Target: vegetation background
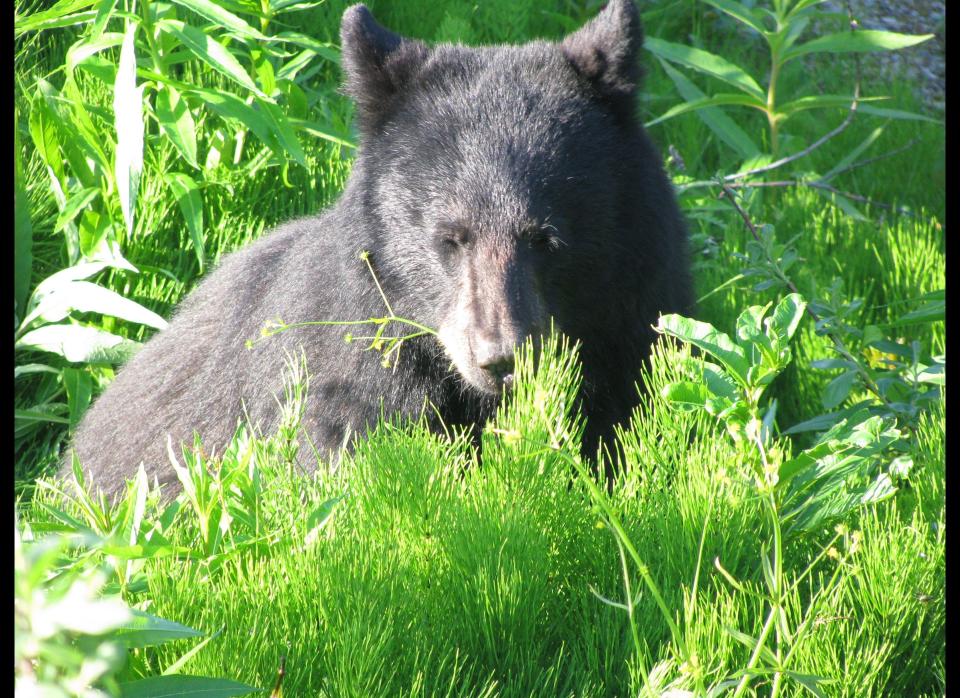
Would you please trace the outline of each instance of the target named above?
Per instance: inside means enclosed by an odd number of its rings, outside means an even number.
[[[852,28],[847,11],[828,12],[815,1],[667,1],[644,4],[646,78],[637,111],[665,155],[690,222],[700,303],[695,322],[673,316],[660,325],[666,336],[642,378],[647,397],[620,441],[630,468],[610,492],[598,490],[577,458],[578,420],[569,411],[578,378],[573,348],[551,350],[536,372],[526,351],[519,388],[485,435],[483,467],[464,438],[431,436],[421,425],[385,424],[341,466],[306,478],[292,467],[305,375],[291,364],[286,419],[276,434],[239,433],[229,450],[211,458],[175,453],[185,494],[165,501],[138,475],[124,500],[111,507],[82,482],[51,484],[64,442],[94,396],[217,260],[282,221],[329,205],[344,185],[356,141],[349,104],[339,93],[338,26],[346,2],[281,0],[22,1],[15,4],[16,311],[16,650],[18,694],[43,685],[55,695],[155,695],[167,690],[238,696],[256,686],[294,695],[944,695],[944,124],[914,94],[910,80],[869,70],[866,54],[902,50],[930,38]],[[566,0],[368,2],[380,22],[403,34],[432,41],[507,42],[559,38],[594,16],[601,3]]]

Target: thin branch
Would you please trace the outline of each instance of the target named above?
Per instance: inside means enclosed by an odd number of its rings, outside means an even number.
[[[834,172],[827,177],[822,178],[816,181],[827,182],[839,175],[894,156],[909,149],[916,143],[920,141],[920,137],[914,137],[900,147],[882,154],[852,163]]]
[[[858,194],[841,190],[834,187],[821,180],[806,181],[802,180],[779,180],[775,181],[755,182],[742,182],[727,184],[723,186],[738,189],[753,188],[786,187],[793,186],[814,188],[825,190],[861,203],[893,210],[903,215],[914,216],[913,212],[905,208],[877,201]]]

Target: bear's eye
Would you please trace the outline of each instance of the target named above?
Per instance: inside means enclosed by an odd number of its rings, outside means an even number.
[[[447,255],[453,255],[468,247],[470,242],[470,236],[469,231],[466,227],[459,225],[446,225],[439,228],[438,235],[439,246],[442,252]]]
[[[554,252],[567,245],[552,229],[544,228],[526,231],[525,237],[531,249],[546,252]]]

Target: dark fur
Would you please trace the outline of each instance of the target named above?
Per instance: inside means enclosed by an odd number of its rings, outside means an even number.
[[[479,48],[445,45],[430,47],[398,36],[379,26],[362,4],[347,9],[341,27],[347,93],[355,100],[362,142],[349,183],[337,204],[323,214],[289,222],[248,248],[229,256],[180,306],[170,326],[146,344],[87,413],[73,444],[100,486],[115,492],[141,461],[162,483],[176,481],[166,455],[166,436],[189,441],[197,429],[209,450],[223,450],[245,406],[250,419],[267,430],[275,423],[285,354],[303,349],[311,381],[303,426],[322,454],[340,447],[348,428],[361,432],[382,412],[416,415],[429,400],[446,424],[480,424],[493,412],[501,386],[510,384],[512,348],[527,335],[540,335],[553,317],[561,331],[582,341],[587,452],[635,407],[637,373],[654,337],[651,327],[660,312],[689,311],[690,287],[684,228],[660,159],[633,116],[641,34],[638,12],[630,0],[612,0],[597,18],[562,42]],[[244,341],[257,336],[267,320],[363,319],[384,315],[383,302],[357,252],[366,249],[396,314],[438,329],[441,337],[416,339],[405,346],[396,370],[382,368],[379,355],[343,341],[344,328],[314,327],[284,332],[247,350]],[[315,468],[309,447],[300,449],[306,466]]]

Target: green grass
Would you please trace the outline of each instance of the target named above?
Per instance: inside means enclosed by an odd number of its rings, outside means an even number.
[[[217,635],[184,665],[183,673],[227,677],[269,689],[284,655],[286,695],[532,696],[636,696],[644,687],[694,689],[737,674],[752,652],[730,630],[758,638],[770,605],[746,592],[765,590],[761,559],[772,535],[743,453],[710,416],[671,410],[659,390],[678,377],[685,350],[663,343],[644,378],[648,394],[621,439],[629,470],[606,497],[660,591],[680,634],[674,636],[634,564],[623,565],[616,539],[567,459],[577,452],[577,419],[565,412],[578,377],[568,360],[545,360],[535,376],[531,366],[485,438],[482,465],[466,439],[431,435],[423,425],[384,424],[341,465],[305,478],[288,463],[292,420],[276,435],[238,441],[233,452],[209,465],[227,475],[244,471],[243,456],[253,454],[261,479],[250,510],[224,492],[235,517],[217,554],[200,555],[198,516],[185,503],[161,526],[165,502],[149,499],[144,519],[169,541],[195,551],[188,556],[147,557],[124,599],[157,615]],[[784,597],[786,627],[811,626],[793,651],[790,670],[834,680],[821,687],[827,696],[943,695],[945,678],[944,625],[945,419],[942,401],[920,418],[906,445],[915,467],[894,498],[849,514],[836,557],[821,556],[833,530],[786,540],[783,577],[789,585],[813,564],[810,574]],[[748,210],[755,222],[774,224],[779,241],[792,239],[802,261],[791,271],[802,293],[815,298],[840,277],[846,296],[865,301],[850,322],[858,327],[888,322],[912,307],[913,299],[944,286],[944,128],[934,124],[883,120],[863,114],[842,134],[798,164],[801,171],[825,173],[880,125],[886,129],[864,158],[917,139],[909,151],[839,176],[836,187],[911,210],[904,216],[879,206],[860,206],[868,221],[855,221],[811,189],[787,188],[756,192]],[[259,148],[248,138],[238,165],[203,174],[206,268],[284,220],[321,209],[336,199],[349,173],[353,149],[303,137],[309,168],[271,163],[251,176],[243,169]],[[134,232],[120,240],[124,254],[142,273],[105,272],[99,282],[166,316],[202,276],[191,240],[161,174],[177,166],[174,148],[151,141],[159,132],[152,123]],[[559,37],[597,9],[567,0],[475,3],[410,1],[369,3],[382,23],[410,36],[477,43]],[[54,83],[75,30],[58,28],[16,42],[15,103],[34,238],[33,286],[67,264],[62,234],[53,232],[58,210],[44,170],[26,132],[33,81],[45,75]],[[695,316],[729,332],[743,308],[777,300],[778,290],[754,291],[747,280],[719,287],[738,273],[750,233],[724,203],[706,219],[690,219],[698,296],[706,295]],[[21,518],[38,533],[56,529],[49,506],[82,516],[76,504],[33,483],[56,470],[66,427],[41,422],[17,433],[15,471]],[[762,55],[697,2],[666,2],[650,8],[646,34],[710,49],[762,76]],[[781,429],[822,413],[821,395],[835,372],[812,370],[810,362],[836,355],[805,319],[793,344],[793,361],[771,388]],[[662,151],[673,145],[697,180],[732,171],[736,156],[692,113],[650,129]],[[817,64],[814,81],[799,60],[782,75],[781,93],[850,92],[850,61],[843,58]],[[310,82],[318,95],[312,119],[350,135],[352,108],[337,92],[339,71],[329,63]],[[657,61],[645,53],[647,73],[639,114],[648,121],[681,100]],[[787,122],[784,148],[799,148],[841,123],[845,109],[807,112]],[[191,648],[192,640],[133,651],[127,675],[156,675]],[[33,374],[16,379],[17,408],[65,399],[59,375]],[[297,31],[335,42],[344,0],[299,13]],[[110,93],[101,82],[82,75],[78,86],[104,133],[111,134]],[[903,327],[896,337],[935,354],[945,350],[944,322]],[[864,94],[892,94],[890,107],[922,112],[907,83],[896,78],[882,84],[865,82]],[[139,326],[94,316],[108,330],[142,340],[150,334]],[[730,108],[727,113],[754,137],[766,128],[760,117]],[[216,122],[209,117],[198,122],[202,161]],[[632,617],[598,597],[625,603],[625,581],[636,599]],[[809,445],[810,435],[779,441],[786,457]],[[311,534],[324,503],[340,497],[324,527]],[[191,77],[213,88],[228,84],[206,68]],[[782,695],[811,695],[789,678],[779,689]],[[772,675],[754,680],[755,695],[770,695]],[[558,432],[571,434],[558,451],[544,448]],[[17,365],[50,360],[42,354],[20,353]],[[715,558],[742,587],[738,590],[716,569]],[[97,368],[94,379],[106,386],[112,371]],[[723,90],[697,79],[702,90]]]

